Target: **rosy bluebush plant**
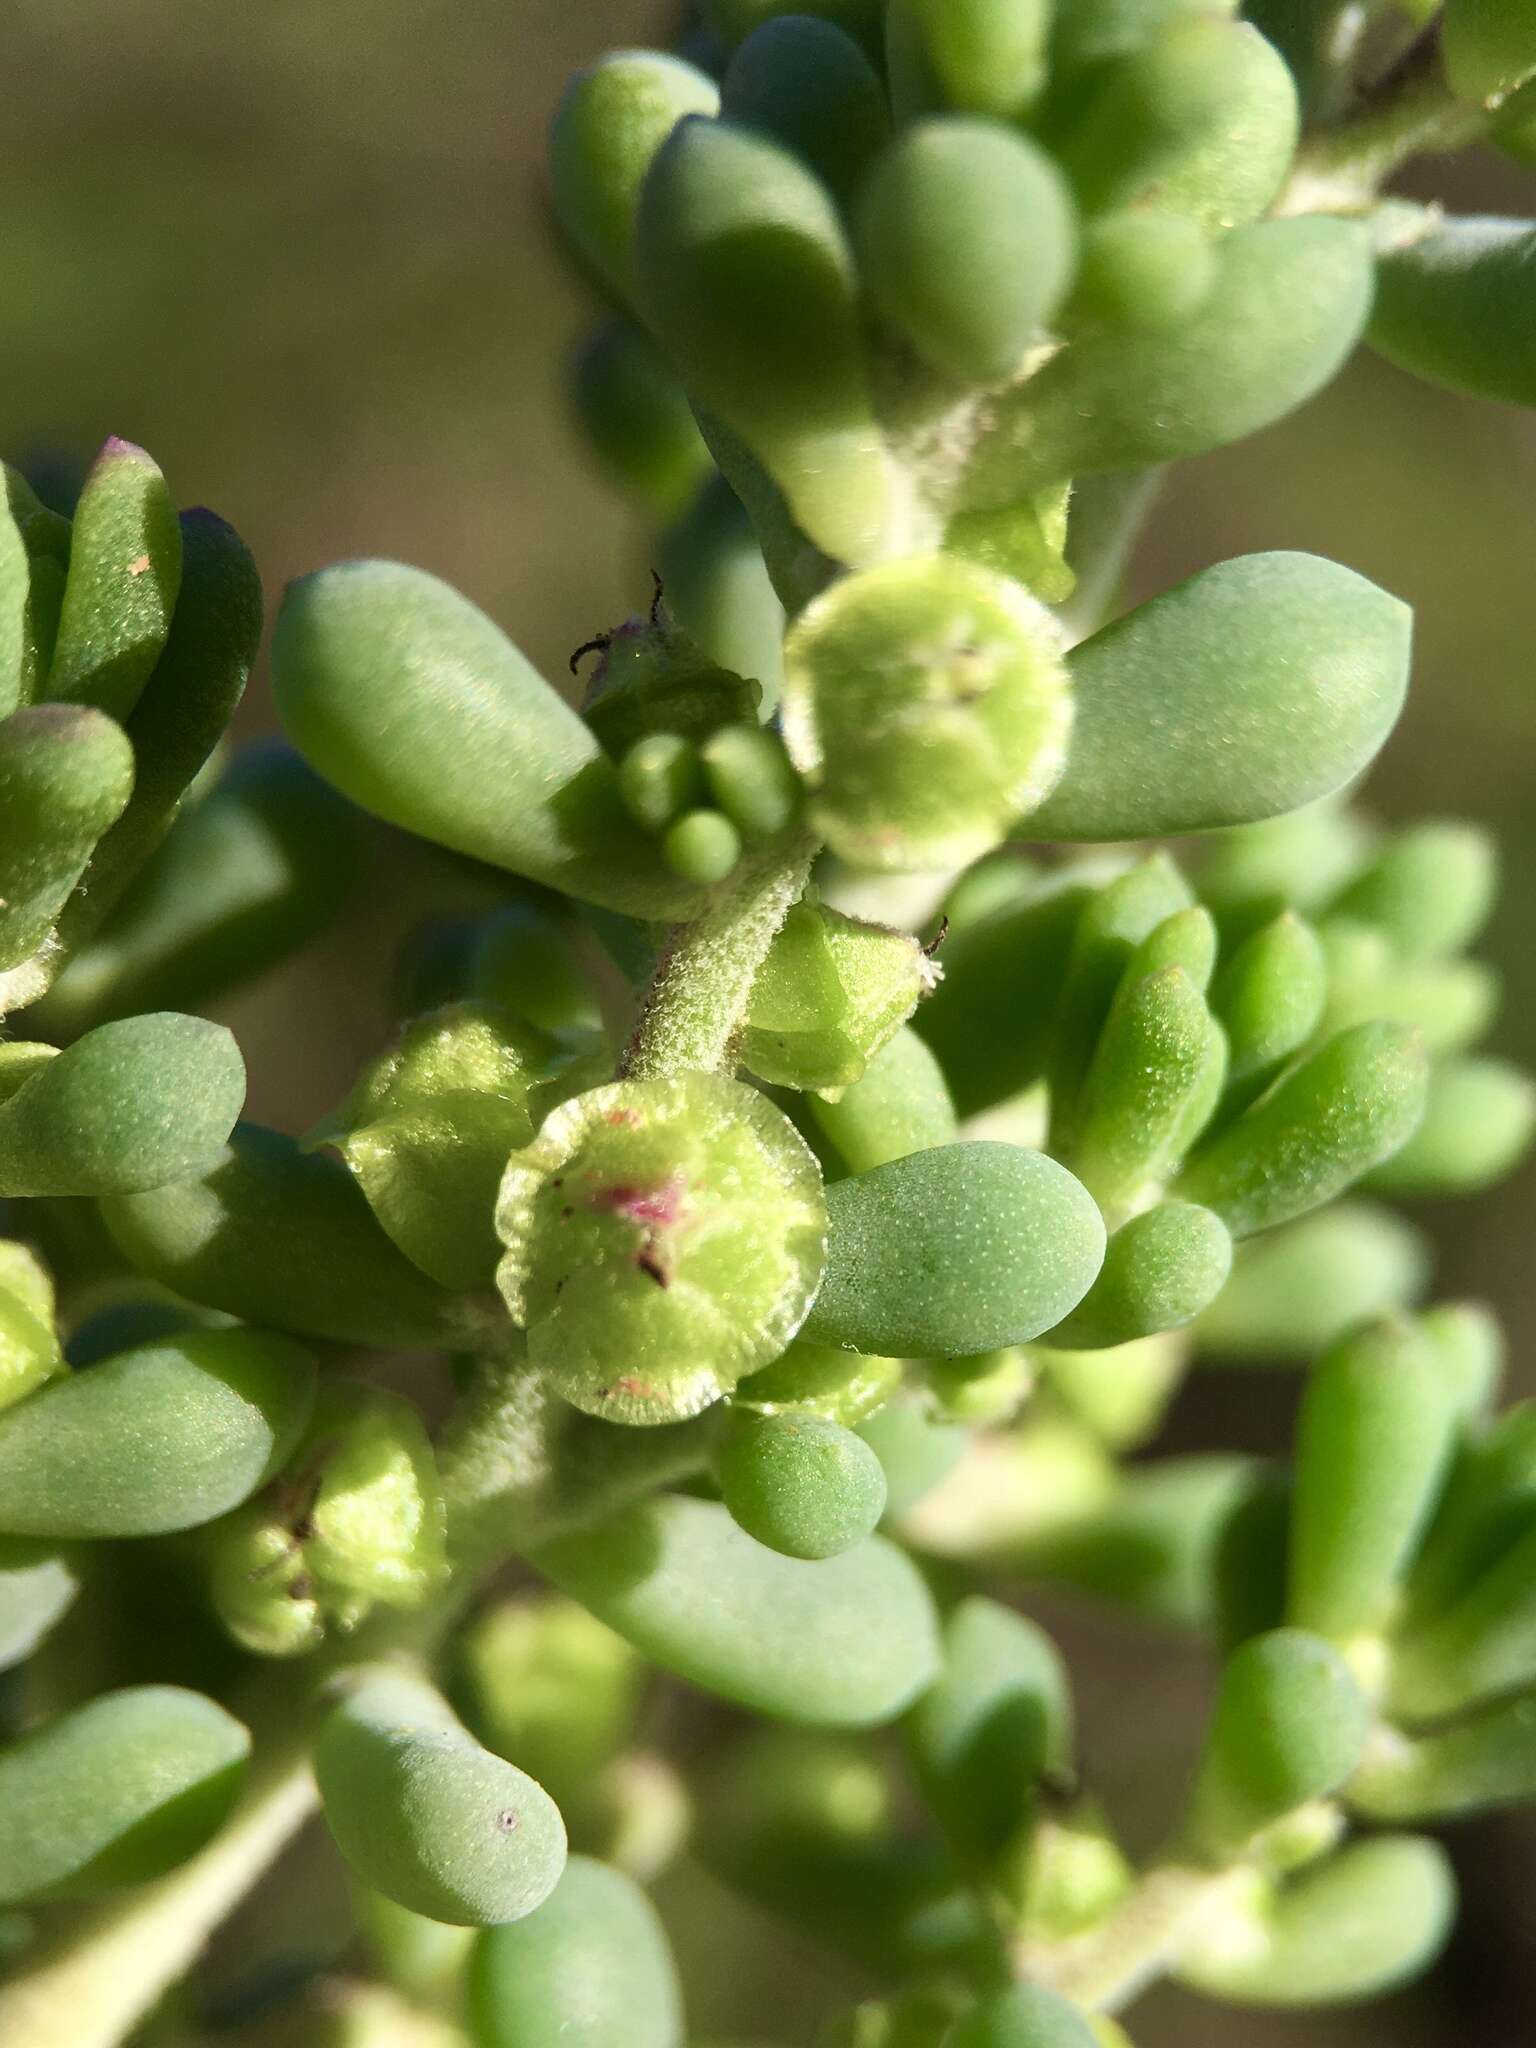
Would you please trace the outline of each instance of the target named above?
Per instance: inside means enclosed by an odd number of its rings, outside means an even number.
[[[1409,611],[1359,574],[1304,553],[1242,555],[1119,613],[1116,592],[1164,467],[1277,421],[1328,382],[1360,341],[1451,389],[1534,403],[1532,228],[1382,197],[1401,164],[1483,138],[1530,159],[1536,36],[1526,0],[1453,0],[1429,26],[1389,8],[1095,0],[705,0],[679,51],[617,52],[572,80],[550,133],[553,206],[604,307],[572,383],[595,454],[653,524],[660,577],[648,607],[578,651],[578,709],[466,598],[412,567],[348,562],[295,584],[276,622],[275,700],[290,742],[218,756],[262,623],[256,571],[228,526],[174,504],[144,451],[109,441],[67,518],[10,471],[0,535],[0,1016],[0,1651],[0,2037],[12,2048],[114,2048],[164,1998],[317,1803],[353,1882],[359,1947],[345,1973],[268,1987],[271,2038],[352,2048],[683,2048],[687,1996],[646,1886],[681,1854],[855,1960],[871,1995],[826,2019],[821,2048],[1126,2048],[1119,2015],[1162,1976],[1228,2003],[1307,2007],[1372,1997],[1430,1964],[1455,1911],[1435,1821],[1536,1796],[1536,1432],[1525,1404],[1497,1413],[1500,1330],[1476,1305],[1428,1306],[1430,1252],[1396,1198],[1477,1193],[1516,1164],[1536,1123],[1530,1080],[1479,1049],[1498,994],[1473,945],[1496,886],[1487,839],[1453,821],[1384,830],[1353,802],[1409,683]],[[232,1037],[194,1013],[322,931],[346,903],[363,811],[388,823],[442,917],[402,949],[396,1034],[307,1135],[240,1122],[246,1074]],[[1043,1628],[998,1597],[1002,1578],[1040,1582],[1205,1637],[1220,1669],[1161,1848],[1133,1856],[1075,1756],[1071,1673]],[[1311,1359],[1291,1460],[1142,1456],[1189,1367]],[[679,1682],[750,1715],[700,1760],[667,1753],[645,1700]],[[174,1651],[153,1683],[92,1616],[149,1572]],[[154,2039],[206,2039],[173,2000]]]

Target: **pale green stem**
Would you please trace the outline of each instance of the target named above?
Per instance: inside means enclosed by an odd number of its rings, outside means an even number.
[[[1219,1917],[1240,1874],[1168,1862],[1150,1869],[1125,1901],[1107,1920],[1083,1935],[1056,1944],[1022,1944],[1015,1958],[1020,1974],[1055,1991],[1086,2010],[1112,2014],[1121,2011],[1176,1963],[1182,1947],[1213,1918]]]
[[[778,841],[748,862],[729,889],[701,917],[675,929],[661,957],[639,1021],[619,1067],[622,1078],[653,1079],[694,1071],[719,1073],[731,1070],[754,981],[787,915],[803,891],[817,847],[810,835],[798,834],[786,841]]]
[[[208,1847],[169,1875],[132,1892],[125,1900],[95,1907],[34,1958],[24,1958],[0,1991],[0,2041],[8,2048],[115,2048],[162,1994],[191,1967],[217,1926],[259,1879],[314,1810],[318,1800],[309,1766],[305,1717],[297,1711],[254,1765],[250,1785],[231,1820]]]

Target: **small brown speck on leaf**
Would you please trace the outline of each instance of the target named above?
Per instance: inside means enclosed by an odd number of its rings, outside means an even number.
[[[149,571],[151,567],[151,560],[148,554],[142,554],[128,565],[128,571],[129,575],[136,578]]]

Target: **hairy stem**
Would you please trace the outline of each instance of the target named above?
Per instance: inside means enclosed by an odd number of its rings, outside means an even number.
[[[788,913],[803,891],[817,847],[809,834],[776,841],[746,865],[730,889],[699,919],[676,927],[664,949],[635,1030],[619,1066],[622,1078],[651,1079],[693,1071],[717,1073],[730,1070],[755,978]]]
[[[1336,124],[1316,131],[1303,142],[1286,188],[1275,209],[1282,214],[1365,211],[1373,204],[1386,181],[1415,155],[1459,149],[1474,141],[1488,128],[1488,111],[1455,98],[1441,70],[1438,26],[1430,26]]]
[[[90,1908],[33,1957],[25,1957],[0,1991],[0,2040],[9,2048],[115,2048],[162,1994],[189,1969],[218,1925],[262,1876],[316,1807],[316,1793],[309,1767],[306,1716],[295,1710],[272,1733],[272,1740],[257,1755],[248,1789],[230,1822],[204,1850],[164,1878],[134,1891],[127,1899]]]
[[[520,1358],[504,1356],[481,1362],[474,1381],[450,1417],[439,1445],[439,1459],[449,1517],[449,1538],[457,1589],[466,1597],[484,1572],[513,1553],[523,1553],[580,1522],[596,1521],[669,1483],[693,1475],[704,1464],[716,1424],[713,1418],[655,1428],[621,1427],[578,1415]]]

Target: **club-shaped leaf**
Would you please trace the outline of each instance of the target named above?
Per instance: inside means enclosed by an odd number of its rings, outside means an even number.
[[[1210,1996],[1239,2005],[1304,2008],[1354,2002],[1385,1993],[1426,1969],[1445,1943],[1455,1911],[1455,1884],[1448,1858],[1438,1844],[1422,1837],[1385,1835],[1349,1844],[1337,1854],[1310,1867],[1276,1893],[1257,1884],[1248,1909],[1187,1947],[1175,1972],[1181,1981]]]
[[[614,909],[651,917],[683,914],[696,899],[661,863],[653,843],[632,824],[620,801],[616,771],[589,730],[486,615],[436,577],[395,563],[363,561],[329,568],[293,584],[283,601],[273,647],[274,688],[284,727],[306,758],[344,793],[385,820],[457,851]]]
[[[40,1066],[0,1106],[0,1191],[10,1195],[128,1195],[160,1187],[205,1169],[228,1137],[245,1097],[245,1068],[235,1041],[226,1029],[199,1018],[163,1011],[101,1025]]]
[[[719,92],[713,81],[686,61],[655,51],[632,50],[612,53],[576,75],[567,88],[552,124],[549,149],[552,193],[561,225],[606,286],[623,300],[634,298],[634,231],[641,190],[653,158],[675,125],[688,114],[712,115],[719,109]]]
[[[1209,292],[1188,321],[1157,334],[1107,332],[1081,337],[997,405],[992,433],[979,443],[964,481],[964,502],[975,510],[1008,505],[1066,476],[1171,461],[1236,441],[1282,417],[1331,380],[1361,334],[1370,304],[1372,268],[1368,235],[1357,222],[1317,216],[1263,221],[1234,231],[1218,244],[1216,276]]]
[[[1455,1412],[1433,1352],[1408,1320],[1380,1322],[1343,1339],[1319,1361],[1309,1378],[1298,1424],[1288,1614],[1293,1625],[1341,1643],[1380,1622],[1390,1594],[1410,1561],[1445,1476]]]
[[[1341,787],[1371,760],[1396,722],[1408,680],[1411,615],[1406,605],[1346,568],[1308,554],[1243,555],[1201,572],[1092,636],[1068,657],[1076,713],[1065,774],[1025,825],[1029,837],[1112,841],[1241,824],[1291,810]]]
[[[803,1562],[773,1553],[737,1528],[724,1507],[705,1501],[673,1496],[642,1504],[601,1525],[559,1538],[533,1553],[536,1568],[662,1667],[760,1713],[820,1726],[866,1726],[890,1721],[931,1681],[937,1662],[937,1622],[926,1587],[905,1555],[879,1536],[824,1562]]]
[[[315,1768],[327,1824],[348,1862],[364,1881],[405,1907],[448,1925],[491,1926],[523,1918],[550,1896],[566,1862],[566,1836],[559,1810],[535,1780],[478,1744],[431,1685],[407,1671],[373,1666],[351,1685],[321,1725],[315,1748]]]
[[[958,386],[998,384],[1017,371],[1039,329],[1047,325],[1071,278],[1076,252],[1076,226],[1071,197],[1056,165],[1040,147],[1000,123],[949,116],[911,126],[874,164],[859,193],[854,230],[862,275],[885,322]]]
[[[1369,1711],[1346,1664],[1329,1644],[1296,1628],[1281,1628],[1253,1638],[1232,1653],[1225,1666],[1192,1797],[1189,1824],[1202,1849],[1220,1862],[1240,1852],[1254,1837],[1302,1805],[1333,1793],[1358,1763],[1369,1728]]]
[[[831,197],[809,169],[776,144],[741,126],[695,118],[682,122],[657,155],[642,193],[637,235],[639,281],[646,315],[677,363],[690,392],[745,442],[780,487],[800,528],[826,554],[858,564],[877,553],[892,506],[894,482],[867,390],[854,265]]]
[[[0,1903],[54,1895],[86,1895],[143,1882],[186,1860],[218,1829],[235,1800],[251,1745],[247,1730],[212,1700],[179,1687],[153,1684],[107,1693],[50,1721],[0,1751]]]
[[[478,2048],[545,2048],[556,2042],[571,2048],[681,2048],[684,2037],[680,1984],[662,1923],[648,1899],[630,1877],[589,1857],[571,1857],[551,1896],[532,1914],[512,1926],[490,1929],[476,1944],[470,1970],[469,2002]]]
[[[1048,1156],[1003,1143],[975,1141],[914,1153],[827,1188],[830,1228],[826,1277],[806,1324],[806,1336],[890,1356],[937,1357],[972,1356],[1024,1341],[1054,1326],[1085,1295],[1103,1261],[1105,1238],[1100,1212],[1080,1182]]]
[[[54,1381],[0,1416],[0,1533],[67,1540],[160,1534],[201,1525],[241,1504],[282,1467],[308,1422],[315,1395],[314,1363],[308,1353],[283,1337],[234,1329],[186,1333],[146,1344]]]
[[[52,699],[91,705],[122,722],[132,712],[166,643],[182,574],[182,532],[162,473],[144,449],[114,436],[106,442],[87,476],[75,512],[61,615],[45,692]]]
[[[380,1227],[350,1174],[334,1157],[302,1151],[291,1138],[256,1125],[241,1124],[205,1170],[145,1193],[118,1197],[102,1206],[113,1239],[139,1271],[186,1298],[253,1321],[345,1344],[434,1347],[467,1334],[467,1308],[410,1263]]]
[[[248,549],[234,530],[214,513],[200,507],[181,514],[182,578],[169,638],[125,724],[137,762],[133,795],[125,811],[93,855],[84,890],[73,899],[63,922],[62,936],[73,949],[97,931],[174,822],[186,792],[220,740],[244,692],[262,633],[263,601],[260,576]]]
[[[37,704],[0,721],[0,970],[21,965],[42,945],[85,870],[94,847],[128,805],[134,781],[134,752],[123,730],[103,713],[88,707]]]
[[[1423,1119],[1428,1081],[1426,1057],[1416,1033],[1391,1023],[1365,1023],[1340,1033],[1290,1072],[1240,1118],[1197,1154],[1178,1182],[1178,1194],[1216,1210],[1236,1238],[1292,1220],[1324,1204],[1403,1147]]]

